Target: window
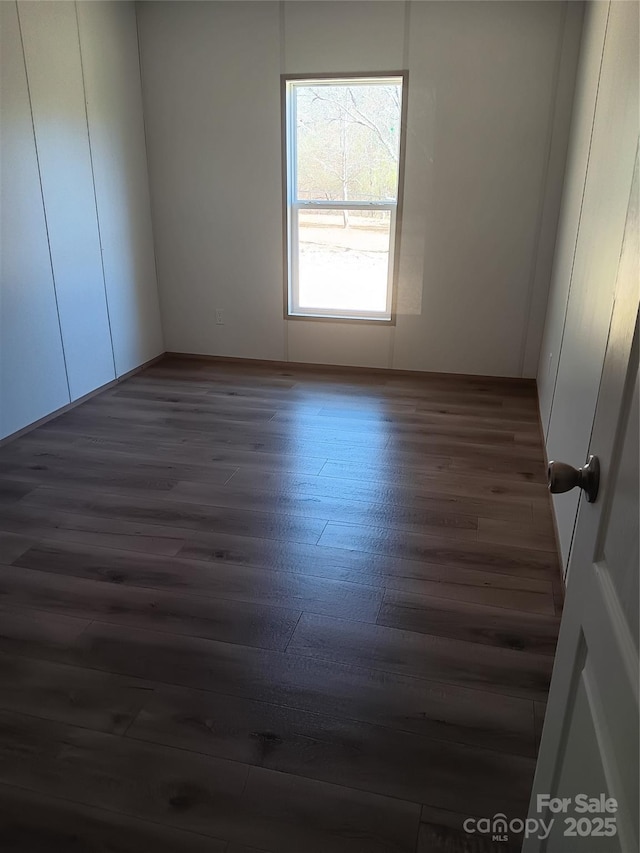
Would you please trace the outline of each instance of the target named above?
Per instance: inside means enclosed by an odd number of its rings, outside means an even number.
[[[334,318],[390,322],[393,316],[394,248],[396,233],[401,151],[401,134],[404,74],[317,79],[285,79],[284,107],[285,117],[287,276],[288,316]]]

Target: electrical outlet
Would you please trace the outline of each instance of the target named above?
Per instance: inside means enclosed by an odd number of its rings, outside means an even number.
[[[225,324],[224,323],[224,313],[223,309],[216,309],[215,312],[215,320],[216,324],[221,325]]]

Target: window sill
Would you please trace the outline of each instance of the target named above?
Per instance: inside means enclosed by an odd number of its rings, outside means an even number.
[[[285,316],[286,320],[343,323],[395,326],[395,316],[375,317],[361,317],[345,315],[336,315],[297,313],[288,312]]]

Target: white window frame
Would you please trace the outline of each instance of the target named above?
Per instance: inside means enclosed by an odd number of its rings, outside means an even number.
[[[285,317],[292,319],[332,320],[362,323],[395,324],[395,298],[397,271],[397,252],[400,237],[399,229],[404,170],[404,159],[405,115],[407,96],[407,72],[381,72],[353,75],[346,74],[316,75],[282,75],[283,128],[283,164],[285,211]],[[401,83],[401,121],[400,144],[396,200],[384,202],[304,200],[297,198],[296,113],[296,99],[291,96],[296,84],[307,86],[335,85],[354,83],[365,83],[372,81],[379,83]],[[390,212],[390,226],[386,305],[384,311],[377,312],[360,310],[347,312],[340,309],[307,309],[299,305],[298,232],[297,221],[300,210],[344,210],[355,211],[372,209]]]

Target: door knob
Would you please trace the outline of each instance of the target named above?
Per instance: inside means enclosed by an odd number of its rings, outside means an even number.
[[[598,457],[590,454],[586,465],[577,469],[566,463],[551,461],[548,467],[548,477],[549,491],[554,494],[563,493],[577,487],[585,491],[587,501],[592,503],[596,500],[599,486],[600,468]]]

